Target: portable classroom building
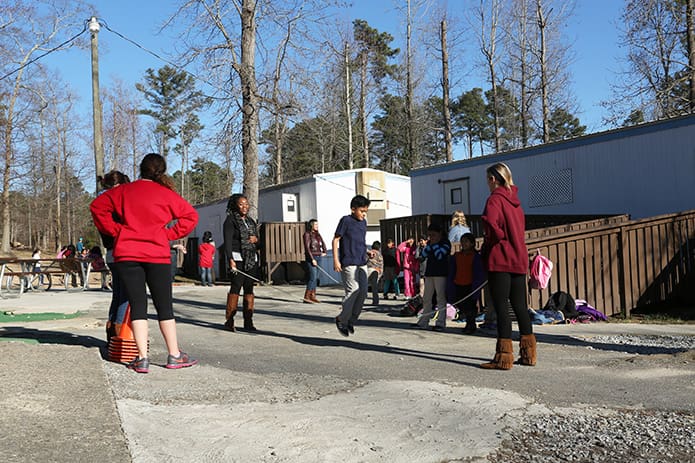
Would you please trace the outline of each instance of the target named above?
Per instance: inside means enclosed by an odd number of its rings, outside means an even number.
[[[320,231],[330,248],[330,240],[341,217],[350,213],[350,200],[359,193],[371,200],[367,218],[368,228],[367,243],[380,239],[379,220],[411,215],[411,189],[409,177],[368,168],[363,168],[335,172],[315,174],[307,178],[265,188],[259,191],[259,222],[305,222],[313,218],[318,219]]]
[[[307,221],[313,218],[318,219],[321,234],[330,250],[333,233],[341,217],[350,213],[350,201],[358,193],[370,198],[371,202],[367,217],[368,226],[367,244],[380,239],[380,219],[411,216],[410,197],[410,178],[369,168],[350,170],[317,174],[307,178],[265,188],[259,191],[258,220],[259,224],[278,222],[294,223]],[[191,237],[201,237],[206,230],[211,231],[219,252],[215,256],[214,268],[218,270],[218,275],[223,275],[225,271],[224,263],[219,258],[223,250],[223,226],[226,215],[227,198],[222,200],[195,206],[199,214],[199,222]],[[286,248],[282,255],[301,255],[302,251],[295,249],[294,241],[284,239]],[[326,262],[321,264],[327,272],[332,272],[332,259],[321,259]],[[270,267],[274,269],[276,256],[264,256],[272,262]],[[198,242],[193,240],[192,245]]]
[[[485,172],[487,167],[497,162],[505,162],[512,171],[515,184],[519,187],[522,206],[527,214],[540,215],[612,215],[627,214],[636,219],[694,209],[695,191],[695,114],[682,117],[603,132],[564,141],[430,167],[411,171],[412,214],[450,214],[455,210],[462,210],[468,214],[481,214],[489,194]]]

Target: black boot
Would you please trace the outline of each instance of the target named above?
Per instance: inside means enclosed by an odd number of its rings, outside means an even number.
[[[243,307],[244,329],[247,331],[257,331],[257,330],[253,323],[254,299],[254,294],[244,294],[243,299]]]

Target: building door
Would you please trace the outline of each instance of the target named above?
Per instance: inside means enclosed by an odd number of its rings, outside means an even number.
[[[282,193],[283,217],[283,222],[299,222],[298,209],[298,194]]]
[[[463,211],[466,216],[470,214],[469,182],[469,178],[467,177],[442,182],[444,186],[444,198],[445,210],[447,214],[452,214],[454,211],[459,210]]]

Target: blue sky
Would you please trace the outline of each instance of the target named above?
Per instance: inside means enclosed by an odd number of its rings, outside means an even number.
[[[567,42],[574,48],[574,60],[570,67],[573,91],[576,96],[582,123],[588,126],[588,131],[593,132],[608,129],[601,121],[606,112],[598,105],[610,96],[610,83],[616,80],[615,72],[619,67],[619,59],[623,52],[618,45],[618,31],[616,26],[623,6],[622,0],[578,0],[574,15],[565,33]],[[174,2],[162,0],[96,0],[97,16],[112,29],[147,49],[164,56],[174,48],[171,38],[157,33],[159,26],[172,10]],[[162,67],[166,63],[103,28],[99,35],[100,58],[100,84],[107,88],[115,78],[132,85],[142,80],[146,69]],[[70,86],[81,98],[81,105],[86,116],[91,114],[91,75],[89,50],[72,50],[66,53],[55,53],[44,60],[52,67],[56,67]],[[355,0],[352,7],[340,15],[348,21],[359,18],[364,19],[373,27],[392,34],[399,42],[404,35],[402,15],[396,10],[393,0]],[[487,86],[483,81],[471,79],[452,92],[454,96],[475,86]],[[448,5],[451,10],[453,5],[477,5],[477,0],[453,0]],[[403,49],[402,43],[396,44]],[[442,0],[439,4],[448,4]]]

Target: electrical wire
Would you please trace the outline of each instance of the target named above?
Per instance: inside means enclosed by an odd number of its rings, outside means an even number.
[[[32,59],[10,72],[0,77],[0,81],[18,72],[33,63],[54,52],[75,40],[80,36],[87,31],[87,23],[86,20],[82,31],[55,47],[36,57]]]

